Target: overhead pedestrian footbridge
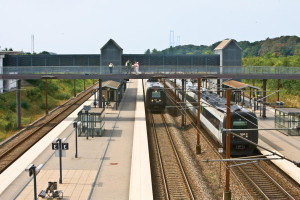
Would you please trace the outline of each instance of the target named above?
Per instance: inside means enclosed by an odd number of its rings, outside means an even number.
[[[155,76],[169,78],[211,78],[256,79],[300,79],[300,67],[272,67],[250,66],[243,67],[239,66],[179,66],[167,65],[151,66],[147,65],[139,67],[139,72],[135,72],[134,68],[127,68],[123,66],[114,66],[111,74],[108,66],[4,66],[0,75],[0,79],[40,79],[45,78],[68,79],[104,79],[102,80],[111,79],[136,79],[149,78]]]

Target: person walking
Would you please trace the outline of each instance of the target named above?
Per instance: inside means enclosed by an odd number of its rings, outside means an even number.
[[[112,74],[113,66],[113,64],[111,63],[109,64],[110,74]]]

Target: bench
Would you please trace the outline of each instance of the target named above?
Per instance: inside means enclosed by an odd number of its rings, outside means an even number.
[[[56,198],[61,199],[63,198],[63,194],[62,190],[57,190],[57,182],[48,182],[48,186],[46,190],[42,190],[39,194],[38,197],[45,198]]]

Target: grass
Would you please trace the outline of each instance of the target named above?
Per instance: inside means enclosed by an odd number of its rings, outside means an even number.
[[[28,80],[31,86],[27,86],[21,89],[21,106],[22,124],[22,128],[28,125],[44,115],[45,113],[45,80]],[[17,127],[16,99],[16,91],[7,92],[0,95],[0,142],[4,140],[19,131]],[[48,107],[49,111],[60,105],[74,95],[74,80],[48,80]],[[84,89],[84,85],[83,80],[76,80],[76,92],[77,94]],[[93,84],[93,80],[86,80],[86,88]]]

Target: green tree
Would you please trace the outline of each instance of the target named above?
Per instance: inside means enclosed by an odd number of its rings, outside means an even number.
[[[150,49],[147,49],[144,54],[150,54],[151,53]]]
[[[155,48],[152,50],[152,54],[158,54],[159,53],[157,49]]]

